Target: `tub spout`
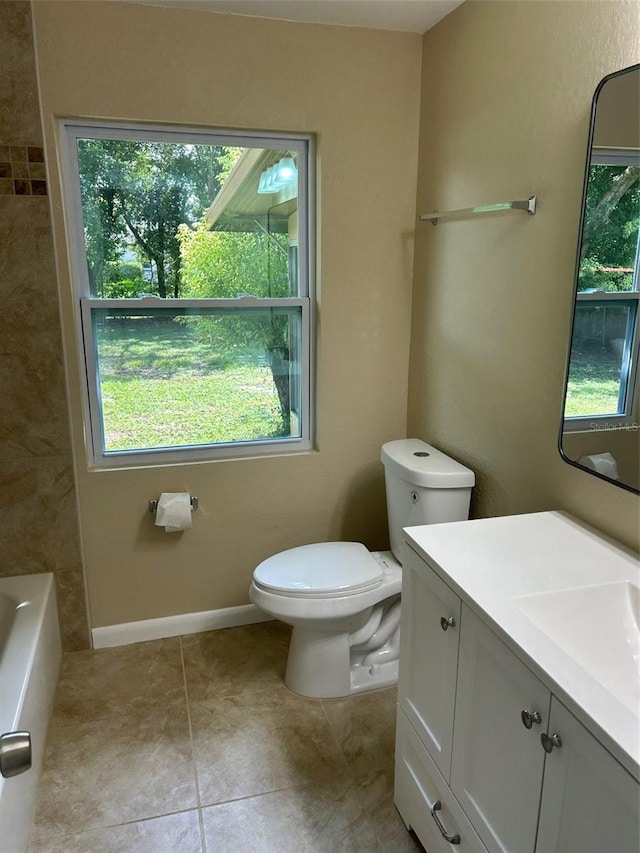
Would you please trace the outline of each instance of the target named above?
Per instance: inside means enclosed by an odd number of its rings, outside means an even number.
[[[0,773],[6,779],[20,774],[31,768],[32,760],[31,735],[26,731],[17,731],[0,735]]]

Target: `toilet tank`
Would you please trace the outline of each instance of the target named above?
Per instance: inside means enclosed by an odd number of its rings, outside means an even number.
[[[468,519],[471,491],[475,481],[474,473],[463,465],[419,439],[402,439],[385,443],[382,448],[381,457],[384,467],[389,530],[392,551],[400,563],[403,539],[402,528],[409,526],[463,520]]]

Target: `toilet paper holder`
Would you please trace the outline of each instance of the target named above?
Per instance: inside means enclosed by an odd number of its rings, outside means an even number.
[[[190,503],[192,512],[198,510],[199,500],[197,496],[190,496]],[[150,499],[148,503],[150,513],[156,513],[158,505],[158,499]]]

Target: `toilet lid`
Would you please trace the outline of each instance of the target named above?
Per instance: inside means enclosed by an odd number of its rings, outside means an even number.
[[[375,588],[383,581],[383,570],[363,544],[354,542],[330,542],[297,547],[277,554],[262,562],[254,571],[254,581],[265,590],[283,595],[313,597],[326,597],[359,593]]]

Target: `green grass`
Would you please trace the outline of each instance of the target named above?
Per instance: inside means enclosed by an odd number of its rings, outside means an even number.
[[[611,351],[596,344],[577,342],[572,349],[565,412],[566,417],[611,414],[617,412],[620,381],[620,370],[621,358]]]
[[[277,395],[269,367],[260,365],[256,353],[244,358],[245,364],[232,361],[195,338],[193,327],[170,320],[135,320],[110,320],[99,329],[98,338],[105,444],[108,451],[179,446],[274,438],[282,435],[282,423]]]

